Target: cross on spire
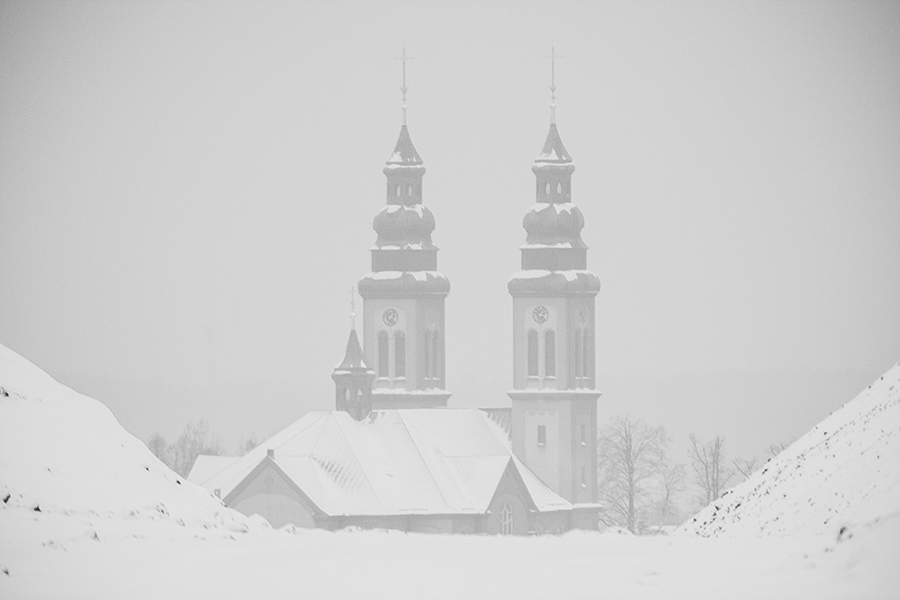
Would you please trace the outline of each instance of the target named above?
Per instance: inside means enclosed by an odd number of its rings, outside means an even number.
[[[406,95],[407,91],[406,78],[406,62],[414,57],[408,57],[406,54],[404,45],[401,57],[397,57],[396,60],[402,60],[402,87],[400,88],[402,93],[402,103],[401,107],[403,112],[403,119],[402,124],[407,125],[407,120],[406,116],[407,112],[407,99]]]
[[[556,107],[555,93],[556,89],[555,82],[555,61],[558,57],[555,53],[555,46],[551,44],[551,54],[544,58],[550,58],[551,62],[551,83],[549,87],[551,92],[551,100],[550,104],[551,116],[551,124],[556,124],[556,115],[555,111]]]

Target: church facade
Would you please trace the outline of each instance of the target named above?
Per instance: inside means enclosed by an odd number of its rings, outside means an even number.
[[[396,145],[383,170],[386,177],[386,202],[373,221],[377,239],[371,251],[371,270],[357,285],[363,301],[362,345],[354,326],[342,361],[334,370],[335,412],[311,412],[245,456],[229,460],[200,456],[188,479],[216,493],[229,506],[247,514],[259,513],[273,524],[333,529],[353,526],[450,533],[534,534],[597,528],[597,398],[595,371],[595,298],[600,288],[599,278],[587,269],[587,248],[580,236],[585,219],[573,201],[571,181],[574,165],[560,137],[551,105],[551,123],[546,141],[532,168],[536,178],[536,201],[523,219],[527,237],[521,249],[521,268],[507,283],[512,299],[514,358],[510,409],[455,409],[446,407],[444,301],[450,290],[449,280],[437,270],[437,248],[432,242],[435,218],[423,202],[424,164],[413,144],[405,119]]]

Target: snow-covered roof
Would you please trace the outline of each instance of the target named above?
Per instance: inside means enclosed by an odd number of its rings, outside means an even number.
[[[203,455],[199,455],[195,461],[187,477],[187,480],[198,485],[202,482],[207,480],[227,467],[236,461],[241,457],[229,456]]]
[[[226,465],[218,472],[197,483],[210,490],[220,489],[224,499],[266,458],[268,450],[274,450],[274,462],[309,498],[320,510],[329,515],[477,514],[487,510],[503,474],[509,467],[518,473],[534,506],[541,511],[572,510],[571,504],[548,488],[512,454],[508,437],[501,427],[482,411],[475,409],[409,409],[375,411],[360,423],[344,412],[311,412],[245,456]]]

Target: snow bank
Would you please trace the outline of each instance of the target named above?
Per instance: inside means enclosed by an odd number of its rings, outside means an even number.
[[[124,430],[105,405],[59,384],[39,368],[0,344],[0,499],[4,510],[25,509],[41,513],[112,515],[134,518],[168,519],[210,527],[243,527],[244,517],[226,508],[208,492],[184,480],[159,461],[142,442]]]
[[[702,511],[679,530],[704,536],[743,534],[774,536],[825,536],[834,540],[844,540],[860,527],[876,526],[880,522],[892,521],[895,530],[900,519],[900,363],[851,401],[836,411],[745,481]]]

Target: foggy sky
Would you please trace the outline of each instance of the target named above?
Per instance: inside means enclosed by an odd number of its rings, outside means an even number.
[[[105,401],[123,425],[144,440],[157,429],[172,439],[187,421],[204,418],[230,448],[250,432],[266,437],[309,410],[333,408],[332,369],[342,356],[350,325],[350,289],[368,271],[373,217],[385,201],[383,168],[400,130],[400,48],[408,49],[409,131],[425,163],[424,202],[435,214],[438,266],[453,286],[446,304],[448,386],[451,406],[505,406],[512,377],[510,276],[518,270],[523,216],[534,201],[532,165],[549,127],[549,46],[556,45],[558,129],[574,160],[573,201],[583,210],[589,266],[603,283],[597,302],[597,365],[601,420],[626,412],[667,427],[680,453],[687,433],[725,435],[733,452],[748,455],[801,434],[900,360],[900,4],[894,2],[628,3],[5,2],[0,3],[0,341],[75,389]]]

